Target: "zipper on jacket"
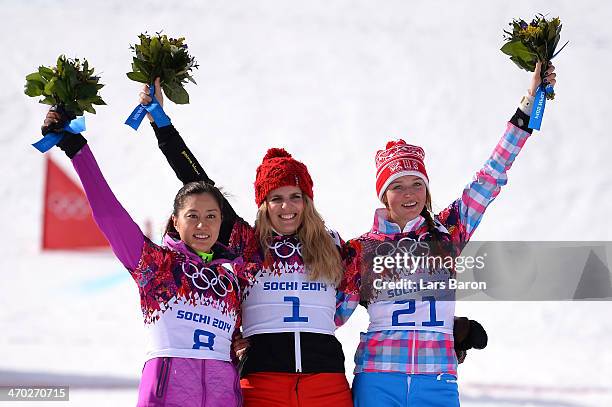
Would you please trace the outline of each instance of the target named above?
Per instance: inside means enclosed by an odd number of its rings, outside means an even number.
[[[300,332],[294,332],[295,355],[295,366],[296,372],[301,373],[302,371],[301,349],[300,336]]]
[[[235,400],[237,400],[237,406],[243,406],[244,400],[243,401],[242,391],[240,383],[240,373],[238,370],[235,375],[234,384],[234,390]]]
[[[156,394],[155,392],[157,398],[162,398],[165,390],[168,377],[169,368],[170,362],[170,358],[165,357],[162,360],[158,376],[158,379],[156,389]]]

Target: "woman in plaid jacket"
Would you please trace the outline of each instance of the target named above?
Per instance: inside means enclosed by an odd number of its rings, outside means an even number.
[[[429,181],[425,167],[423,149],[400,140],[387,143],[386,148],[376,153],[377,174],[376,187],[378,197],[385,207],[376,210],[372,230],[347,243],[349,262],[342,292],[349,292],[336,315],[342,319],[348,318],[359,302],[367,307],[370,318],[370,325],[366,333],[362,333],[355,357],[355,378],[353,384],[354,405],[360,407],[380,406],[445,407],[459,406],[457,382],[457,359],[454,349],[453,324],[455,303],[452,290],[406,290],[385,290],[378,278],[403,276],[405,265],[381,266],[381,259],[406,253],[422,255],[429,250],[455,258],[471,237],[481,220],[485,210],[507,182],[507,172],[532,132],[527,126],[535,92],[541,82],[539,66],[534,75],[528,97],[524,98],[490,157],[463,191],[460,197],[437,215],[432,215]],[[448,281],[454,274],[452,268],[435,270],[426,267],[411,269],[430,281]],[[552,64],[546,74],[546,82],[554,86],[556,76]]]

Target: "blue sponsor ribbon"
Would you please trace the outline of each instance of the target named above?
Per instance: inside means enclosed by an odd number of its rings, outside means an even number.
[[[536,130],[540,130],[542,120],[544,113],[546,102],[546,96],[554,91],[553,86],[549,84],[547,85],[542,84],[537,88],[536,93],[534,97],[534,103],[532,109],[528,126],[532,129]]]
[[[46,152],[58,143],[62,138],[64,134],[58,133],[47,133],[44,137],[32,145],[42,153]],[[72,120],[63,127],[63,130],[68,133],[75,134],[81,133],[86,130],[85,120],[83,115]]]
[[[153,83],[149,86],[150,94],[152,101],[146,105],[139,104],[133,111],[125,122],[125,124],[131,127],[135,130],[137,130],[145,116],[146,112],[150,113],[154,121],[158,127],[165,127],[171,123],[169,118],[164,112],[162,107],[159,103],[154,94],[155,87]]]

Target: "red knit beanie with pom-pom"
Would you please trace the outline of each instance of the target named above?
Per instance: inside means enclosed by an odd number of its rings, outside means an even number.
[[[427,187],[429,182],[424,163],[425,153],[421,147],[414,145],[407,144],[404,140],[400,140],[387,142],[385,149],[377,151],[375,161],[377,170],[376,177],[376,191],[379,199],[383,202],[383,196],[389,184],[401,176],[408,175],[412,175],[421,178],[425,183]]]
[[[313,199],[313,182],[306,166],[302,163],[292,158],[291,154],[281,148],[271,148],[267,152],[262,161],[261,165],[257,168],[256,177],[254,184],[255,190],[255,200],[258,207],[264,202],[269,192],[277,188],[285,186],[298,186],[304,194]]]

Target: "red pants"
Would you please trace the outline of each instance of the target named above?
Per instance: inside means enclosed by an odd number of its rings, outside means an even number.
[[[353,403],[349,386],[344,373],[318,373],[314,374],[292,373],[255,373],[246,375],[241,381],[243,396],[244,407],[352,407]]]

